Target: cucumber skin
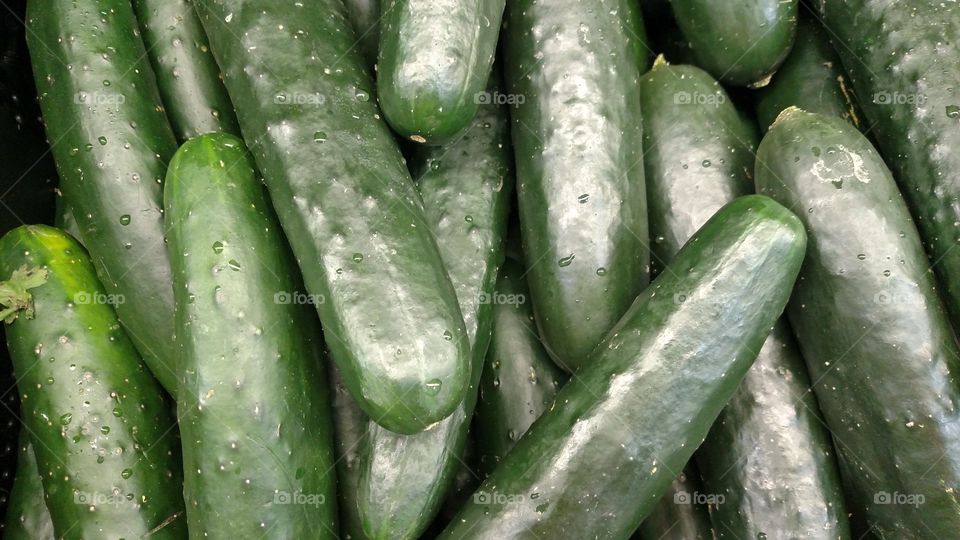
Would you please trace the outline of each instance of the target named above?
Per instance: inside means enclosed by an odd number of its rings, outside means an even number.
[[[471,127],[457,142],[445,147],[419,147],[412,157],[410,165],[423,198],[427,221],[438,242],[440,252],[456,291],[471,347],[472,376],[467,394],[452,415],[427,431],[411,436],[397,435],[371,422],[361,450],[359,493],[359,509],[365,533],[373,539],[414,539],[425,531],[442,506],[463,461],[467,434],[473,415],[484,358],[491,338],[493,305],[497,275],[503,261],[509,209],[514,183],[509,138],[509,121],[505,106],[483,105],[473,121]]]
[[[35,308],[33,320],[22,316],[6,327],[7,340],[18,378],[22,417],[30,434],[57,538],[137,538],[152,531],[152,538],[180,539],[186,535],[181,485],[181,467],[175,424],[163,391],[140,360],[140,356],[121,327],[111,305],[95,299],[108,299],[83,248],[68,235],[54,228],[40,225],[19,227],[0,239],[0,276],[8,277],[18,267],[48,268],[48,282],[31,290]],[[101,497],[123,497],[98,504]],[[92,500],[97,512],[90,511],[87,502]]]
[[[856,128],[841,119],[792,110],[784,113],[759,146],[757,187],[796,209],[810,234],[811,248],[787,312],[808,366],[821,409],[835,440],[851,511],[864,512],[879,538],[926,538],[916,531],[950,537],[960,525],[957,494],[944,492],[945,487],[960,486],[960,439],[956,427],[960,415],[954,405],[960,398],[955,386],[959,354],[913,221],[886,165],[866,138]],[[882,492],[925,496],[925,502],[918,508],[902,504],[875,504],[875,497]],[[820,179],[810,172],[816,166]]]
[[[671,484],[668,490],[651,513],[643,522],[633,537],[637,540],[714,540],[716,533],[712,528],[708,508],[701,504],[697,504],[693,498],[695,494],[703,493],[696,468],[692,463],[688,463],[684,470]]]
[[[207,39],[195,10],[189,0],[133,0],[133,4],[167,116],[179,143],[202,134],[222,131],[240,136],[240,132],[233,107],[220,76],[220,71],[209,49]]]
[[[460,137],[470,127],[479,107],[484,101],[481,94],[486,87],[497,46],[505,0],[384,0],[377,67],[377,94],[385,117],[397,133],[413,141],[434,145],[448,144]]]
[[[483,477],[490,473],[534,422],[552,403],[557,392],[569,377],[554,364],[539,341],[523,264],[507,258],[500,272],[494,293],[506,301],[493,306],[493,331],[482,374],[474,420],[480,470]]]
[[[353,26],[356,38],[355,45],[359,47],[371,74],[373,75],[377,61],[380,32],[380,6],[381,0],[344,0],[347,16]]]
[[[705,493],[726,499],[710,513],[718,538],[756,538],[761,532],[772,538],[836,539],[849,537],[844,500],[830,438],[818,416],[819,406],[811,394],[808,372],[784,321],[777,324],[759,352],[755,362],[695,455]],[[754,126],[744,123],[718,83],[707,73],[695,67],[658,65],[641,79],[646,171],[653,250],[656,259],[668,265],[691,235],[718,210],[738,196],[752,192],[751,180],[757,139]],[[705,104],[675,102],[681,92],[701,97]],[[782,457],[789,451],[789,461]]]
[[[897,180],[911,210],[941,285],[946,305],[955,327],[960,327],[960,251],[954,248],[960,240],[960,229],[955,225],[960,219],[960,182],[956,180],[960,165],[960,156],[953,149],[960,147],[957,125],[955,88],[960,87],[960,70],[954,60],[960,53],[960,9],[952,2],[922,2],[914,0],[863,0],[821,1],[817,2],[825,25],[831,29],[831,39],[841,58],[858,96],[873,138]]]
[[[648,281],[649,263],[645,191],[643,178],[639,78],[648,65],[638,4],[624,0],[611,0],[602,6],[570,0],[548,3],[520,0],[507,5],[503,41],[507,92],[524,100],[511,110],[513,147],[516,154],[518,201],[525,257],[540,335],[553,359],[569,372],[579,367]],[[589,28],[588,40],[581,39],[581,28]]]
[[[79,0],[72,2],[29,0],[27,9],[28,43],[48,139],[56,142],[51,146],[61,180],[60,187],[74,212],[86,247],[108,294],[121,295],[127,300],[116,307],[121,321],[149,368],[168,392],[176,393],[176,353],[173,343],[173,298],[169,260],[163,247],[162,182],[167,162],[176,149],[176,141],[166,118],[130,3],[122,0]],[[98,27],[97,33],[82,29]]]
[[[308,302],[293,297],[301,290],[297,270],[251,157],[240,139],[227,133],[204,134],[185,143],[170,162],[165,187],[165,214],[169,231],[169,249],[174,271],[177,337],[183,373],[177,409],[182,432],[188,524],[191,538],[251,538],[267,531],[279,538],[336,538],[336,503],[332,422],[325,374],[318,362],[320,330]]]
[[[648,287],[600,345],[591,361],[557,395],[556,404],[539,419],[486,480],[440,538],[628,538],[657,503],[692,454],[750,366],[769,329],[782,310],[804,255],[805,235],[797,218],[768,198],[748,195],[726,206],[683,248],[671,267]],[[662,400],[662,395],[686,395],[690,400]],[[677,301],[678,294],[700,300]]]
[[[326,298],[317,308],[331,355],[357,404],[375,421],[394,432],[413,434],[450,415],[465,395],[470,376],[469,347],[454,291],[424,216],[423,205],[392,136],[370,97],[373,85],[353,44],[354,37],[340,0],[322,0],[321,4],[277,3],[270,0],[196,0],[196,5],[236,109],[245,138],[263,175],[281,223],[303,273],[307,292]]]
[[[16,476],[10,493],[3,536],[5,540],[55,540],[55,535],[49,511],[46,506],[41,478],[28,433],[25,429],[21,429],[18,448],[19,449]]]
[[[798,0],[752,0],[744,2],[714,2],[710,0],[669,0],[682,34],[689,43],[698,65],[723,82],[735,86],[746,86],[762,84],[765,79],[774,73],[790,52],[795,37],[798,6]]]
[[[346,540],[369,540],[363,528],[358,505],[359,481],[359,457],[366,435],[369,419],[358,406],[343,383],[335,365],[331,361],[328,365],[328,378],[331,389],[333,418],[335,429],[335,448],[336,469],[338,482],[337,489],[339,517],[339,530],[342,538]]]
[[[758,91],[755,109],[761,128],[765,133],[780,112],[790,106],[795,106],[810,112],[840,117],[862,129],[860,109],[853,98],[853,88],[846,76],[837,53],[830,44],[828,35],[820,23],[808,15],[802,15],[798,18],[796,39],[790,54],[773,77],[770,84]]]

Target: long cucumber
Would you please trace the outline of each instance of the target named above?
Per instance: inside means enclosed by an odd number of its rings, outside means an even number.
[[[688,463],[684,470],[672,483],[655,508],[642,523],[634,537],[638,540],[713,540],[716,536],[711,524],[707,503],[712,502],[719,499],[711,499],[702,490],[698,472],[692,463]]]
[[[355,46],[359,47],[364,58],[372,74],[374,72],[378,54],[381,16],[380,9],[381,0],[344,0],[344,4],[347,11],[347,16],[353,26],[356,36]]]
[[[49,511],[46,506],[42,482],[34,452],[26,430],[22,428],[20,436],[17,469],[12,490],[9,495],[9,502],[3,534],[5,540],[55,540],[54,530]]]
[[[956,385],[960,367],[960,353],[935,285],[916,227],[884,161],[862,133],[842,119],[790,109],[782,113],[758,148],[757,187],[796,211],[810,234],[810,249],[788,311],[841,462],[846,490],[854,512],[864,513],[879,538],[932,538],[953,536],[960,525],[960,395]]]
[[[639,78],[649,65],[639,5],[629,0],[610,0],[601,4],[571,0],[548,1],[518,0],[507,5],[503,45],[507,91],[505,99],[513,103],[511,134],[516,155],[518,200],[526,264],[540,335],[554,359],[570,372],[576,370],[648,282],[649,264],[647,223],[642,154]]]
[[[60,187],[73,211],[83,239],[107,293],[126,300],[116,306],[118,317],[148,366],[169,393],[176,393],[176,352],[173,342],[173,294],[169,260],[165,249],[162,207],[162,184],[167,162],[176,149],[176,140],[164,112],[130,2],[123,0],[79,0],[75,1],[29,0],[27,14],[28,42],[46,130],[61,179]]]
[[[191,539],[247,538],[264,534],[279,538],[336,538],[336,503],[331,411],[325,374],[319,363],[321,333],[311,306],[326,300],[303,294],[297,270],[253,161],[240,139],[227,133],[204,134],[185,143],[171,161],[165,185],[165,213],[169,231],[169,248],[174,271],[177,336],[182,374],[177,411],[182,434],[188,523]]]
[[[181,484],[182,472],[175,424],[162,388],[153,378],[118,321],[112,305],[124,302],[124,297],[110,295],[100,283],[85,250],[67,234],[48,226],[21,226],[0,238],[0,275],[6,278],[3,301],[7,340],[18,378],[22,417],[32,443],[57,538],[76,539],[99,538],[183,538],[186,532]]]
[[[555,406],[543,414],[486,480],[440,538],[446,539],[565,538],[627,538],[640,525],[685,465],[752,364],[758,350],[785,305],[804,256],[806,238],[799,220],[783,207],[766,197],[747,195],[724,207],[691,239],[669,267],[639,297],[595,351],[593,358],[558,393]],[[680,401],[663,396],[685,396]]]
[[[278,3],[272,0],[196,0],[197,8],[239,117],[244,136],[269,189],[273,204],[301,269],[308,293],[327,299],[317,306],[327,344],[351,395],[372,419],[395,433],[417,433],[452,413],[465,396],[470,377],[469,346],[455,293],[424,214],[422,202],[394,140],[371,97],[372,82],[354,45],[354,35],[341,0]]]

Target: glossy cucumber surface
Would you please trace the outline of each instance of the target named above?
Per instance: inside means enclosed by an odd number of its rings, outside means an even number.
[[[712,530],[709,511],[705,503],[717,501],[703,491],[695,465],[690,462],[671,484],[666,493],[640,526],[632,538],[636,540],[713,540],[716,532]]]
[[[46,506],[41,478],[28,433],[24,428],[20,435],[17,469],[12,490],[9,495],[9,504],[7,510],[3,537],[7,540],[54,540],[55,534],[49,511]]]

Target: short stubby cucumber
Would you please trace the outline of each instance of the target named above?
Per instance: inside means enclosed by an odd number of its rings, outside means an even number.
[[[122,0],[79,0],[68,2],[29,0],[27,14],[28,42],[44,122],[61,181],[59,185],[76,218],[81,236],[107,293],[124,300],[116,304],[117,315],[148,366],[169,393],[176,392],[176,354],[173,342],[173,294],[169,260],[165,249],[162,207],[162,183],[167,163],[176,149],[176,139],[167,120],[130,1]]]
[[[576,370],[648,282],[649,260],[645,190],[643,178],[639,78],[649,65],[639,6],[632,0],[607,0],[601,3],[560,0],[556,2],[517,0],[506,7],[503,49],[507,95],[513,101],[511,135],[516,156],[518,203],[528,278],[540,334],[552,357],[568,371]]]
[[[120,300],[101,285],[85,250],[69,235],[50,226],[21,226],[0,238],[0,275],[5,282],[3,300],[7,342],[18,378],[22,417],[34,451],[56,537],[68,539],[111,538],[135,538],[180,539],[186,536],[179,443],[170,403],[118,321],[112,305]]]
[[[497,46],[505,0],[384,0],[377,67],[377,93],[384,115],[394,130],[402,136],[415,142],[437,145],[450,143],[469,129],[480,105],[499,98],[499,94],[485,92]]]
[[[4,540],[54,540],[55,534],[49,511],[46,506],[41,478],[32,446],[26,429],[22,429],[20,435],[17,469],[12,490],[9,495],[9,501],[3,533]]]
[[[393,432],[415,434],[451,414],[465,396],[470,377],[469,345],[457,299],[424,213],[423,204],[392,135],[371,96],[373,84],[355,45],[355,36],[340,0],[277,3],[273,0],[198,0],[194,1],[238,115],[243,134],[270,191],[271,199],[304,277],[306,292],[326,300],[317,304],[326,343],[350,393],[370,418]]]
[[[810,249],[787,312],[814,383],[813,388],[834,439],[852,512],[864,513],[879,538],[954,537],[960,524],[960,392],[955,384],[960,373],[960,355],[912,218],[887,166],[867,139],[852,125],[839,118],[809,113],[791,107],[781,114],[759,147],[756,172],[758,191],[770,195],[796,211],[810,235]]]
[[[542,415],[500,463],[440,537],[445,539],[582,538],[623,539],[629,537],[656,505],[683,468],[750,367],[769,330],[785,306],[804,255],[806,239],[800,220],[770,198],[750,195],[728,204],[700,229],[664,272],[645,290],[597,348],[593,356],[558,393],[555,406]],[[677,303],[678,295],[692,300]],[[663,396],[686,396],[680,401]]]

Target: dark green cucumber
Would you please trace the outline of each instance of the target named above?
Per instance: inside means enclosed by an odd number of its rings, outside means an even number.
[[[380,32],[379,28],[381,15],[380,10],[380,0],[344,0],[344,4],[347,11],[347,16],[353,26],[356,37],[355,46],[359,47],[371,73],[373,73],[377,62]]]
[[[182,431],[187,517],[191,538],[251,538],[265,533],[278,538],[336,538],[336,502],[331,411],[325,374],[319,363],[321,333],[311,306],[326,299],[303,294],[298,272],[252,159],[241,140],[227,133],[204,134],[183,144],[170,163],[165,186],[165,214],[169,230],[169,248],[174,271],[177,337],[183,375],[178,395],[178,420]]]
[[[44,499],[43,487],[35,456],[27,431],[23,428],[20,435],[17,469],[6,517],[3,536],[5,540],[53,540],[55,536],[52,521]]]
[[[566,374],[553,363],[538,338],[525,271],[522,264],[508,258],[502,267],[493,295],[493,332],[481,378],[474,422],[479,455],[480,470],[484,476],[490,473],[533,423],[551,404],[558,390],[567,380]]]
[[[470,377],[469,345],[453,288],[426,220],[421,200],[392,135],[371,98],[372,83],[364,67],[341,1],[278,3],[272,0],[196,0],[196,4],[244,133],[302,271],[307,292],[327,299],[317,306],[326,342],[350,393],[372,419],[395,433],[416,433],[451,414],[465,396]]]
[[[239,129],[233,107],[220,76],[220,70],[209,50],[207,39],[191,0],[134,0],[133,4],[161,96],[170,124],[180,142],[205,133],[222,131],[239,135]]]
[[[57,538],[76,539],[99,538],[183,538],[186,533],[181,490],[181,465],[175,424],[162,388],[150,374],[118,320],[111,304],[123,303],[125,297],[109,295],[99,281],[84,249],[66,233],[47,226],[22,226],[0,238],[0,274],[10,283],[27,282],[33,286],[13,297],[27,302],[14,304],[6,329],[7,341],[17,374],[23,421],[30,434]],[[21,270],[33,271],[32,278],[25,278]]]
[[[713,501],[702,491],[697,470],[691,462],[671,484],[667,492],[640,526],[633,538],[637,540],[713,540],[715,536],[706,504]]]
[[[385,117],[398,134],[415,142],[437,145],[451,143],[469,128],[480,104],[498,100],[502,94],[484,92],[496,50],[505,0],[385,0],[382,9],[382,20],[377,67],[377,94]]]
[[[795,37],[798,6],[798,0],[750,0],[730,2],[718,2],[710,0],[670,0],[672,9],[684,38],[688,41],[697,64],[725,83],[737,86],[762,86],[786,58],[790,51]]]
[[[656,505],[684,466],[752,364],[758,350],[785,305],[805,252],[805,235],[799,219],[767,197],[746,196],[724,207],[695,235],[664,272],[646,289],[599,345],[588,363],[558,392],[555,405],[533,424],[440,537],[448,539],[577,538],[627,539]],[[683,395],[684,399],[663,399]]]
[[[955,95],[960,83],[960,65],[955,61],[960,55],[960,7],[953,2],[932,2],[917,0],[819,0],[820,13],[860,100],[870,131],[886,161],[891,167],[910,208],[943,289],[942,293],[955,326],[960,329],[960,250],[955,249],[960,239],[960,177],[960,155],[954,149],[960,147],[960,99]]]
[[[408,436],[393,433],[372,422],[362,444],[358,502],[364,530],[373,539],[416,539],[429,525],[439,510],[463,459],[465,442],[476,401],[478,383],[491,334],[496,278],[504,256],[504,242],[513,187],[512,156],[509,145],[509,124],[506,107],[485,104],[479,111],[467,133],[457,142],[445,147],[420,147],[411,160],[411,168],[423,198],[427,221],[438,242],[440,252],[456,291],[471,347],[472,375],[467,395],[450,416],[424,432]]]
[[[755,109],[762,131],[766,131],[782,110],[792,105],[811,112],[841,117],[861,128],[861,114],[853,96],[853,90],[844,72],[838,55],[829,42],[829,35],[820,23],[810,15],[801,15],[798,20],[796,40],[790,54],[772,78],[770,84],[758,91]]]
[[[162,184],[167,162],[176,149],[176,141],[166,118],[131,5],[127,0],[81,0],[66,2],[28,0],[28,41],[46,130],[61,179],[60,188],[72,208],[90,256],[108,293],[126,299],[115,307],[123,326],[155,376],[171,394],[176,391],[176,353],[173,343],[173,296],[169,262],[163,241]]]
[[[346,540],[368,540],[363,530],[358,503],[359,465],[359,457],[369,420],[350,395],[332,361],[328,366],[328,375],[332,396],[332,407],[335,431],[335,447],[336,469],[338,481],[337,489],[339,517],[339,530],[342,538]]]
[[[784,323],[778,323],[744,380],[696,454],[706,496],[724,499],[710,515],[719,538],[756,538],[763,533],[770,538],[838,539],[850,537],[839,476],[828,433],[824,430],[815,398],[810,393],[810,383],[806,368]],[[692,234],[725,204],[750,191],[756,141],[755,127],[745,124],[719,84],[703,70],[687,66],[668,66],[659,61],[641,80],[646,172],[653,252],[658,263],[668,264]],[[789,450],[790,460],[782,457]]]
[[[914,223],[886,165],[871,144],[855,127],[839,118],[803,112],[793,108],[783,112],[758,148],[757,187],[797,211],[810,234],[810,249],[788,311],[841,462],[852,511],[865,513],[879,538],[929,538],[954,536],[960,524],[960,416],[956,405],[960,400],[956,383],[960,370],[960,354],[939,297]]]
[[[540,335],[552,357],[568,371],[576,370],[647,283],[649,262],[645,191],[643,178],[639,78],[649,65],[639,9],[634,1],[614,0],[605,5],[571,0],[552,2],[518,0],[507,6],[504,41],[505,78],[509,96],[517,103],[511,112],[513,145],[516,152],[518,200],[526,264]]]

